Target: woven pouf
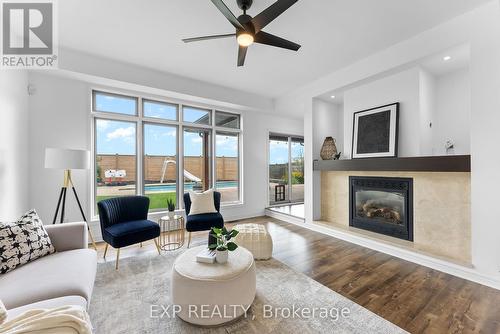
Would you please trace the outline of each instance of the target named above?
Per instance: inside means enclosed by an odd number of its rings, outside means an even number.
[[[236,244],[249,250],[253,255],[254,259],[259,260],[266,260],[272,257],[273,245],[272,239],[270,234],[266,230],[265,226],[258,224],[242,224],[234,226],[234,229],[238,230],[239,234],[235,238]]]

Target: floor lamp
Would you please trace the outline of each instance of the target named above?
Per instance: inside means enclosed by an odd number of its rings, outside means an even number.
[[[46,148],[45,153],[45,168],[52,169],[60,169],[64,170],[64,177],[54,217],[52,223],[55,224],[61,207],[60,223],[64,222],[65,215],[66,197],[68,189],[71,189],[75,197],[81,214],[83,219],[87,224],[88,232],[94,248],[97,250],[96,245],[78,196],[71,177],[71,171],[74,169],[83,169],[88,170],[90,166],[90,152],[85,150],[62,149],[58,148]]]

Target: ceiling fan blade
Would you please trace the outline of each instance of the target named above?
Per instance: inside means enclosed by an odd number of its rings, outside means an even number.
[[[235,28],[240,29],[245,29],[241,23],[240,23],[236,17],[231,11],[225,4],[222,0],[211,0],[212,2],[219,10],[229,21]]]
[[[265,44],[268,45],[276,47],[283,48],[295,51],[297,51],[300,49],[301,45],[295,43],[274,35],[267,33],[263,31],[260,31],[259,33],[255,35],[255,43]]]
[[[252,19],[251,21],[255,29],[256,33],[260,31],[267,25],[275,19],[299,0],[277,0],[277,1],[259,14]]]
[[[247,51],[248,47],[239,46],[238,55],[238,67],[240,67],[244,65]]]
[[[230,37],[234,37],[237,35],[234,33],[232,34],[225,34],[217,35],[205,36],[190,38],[182,39],[183,42],[186,43],[201,41],[208,40],[226,38]]]

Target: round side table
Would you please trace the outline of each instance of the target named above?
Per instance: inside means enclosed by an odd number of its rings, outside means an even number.
[[[159,223],[161,232],[159,239],[159,244],[160,248],[164,251],[171,251],[176,250],[180,248],[184,245],[185,239],[185,224],[184,217],[179,215],[175,215],[172,219],[168,216],[164,216],[159,219]]]
[[[209,327],[221,325],[237,319],[245,315],[245,310],[252,305],[256,295],[256,273],[255,264],[252,253],[240,246],[234,251],[228,253],[228,262],[224,264],[215,263],[211,264],[196,262],[196,255],[207,248],[206,245],[188,249],[176,258],[171,273],[171,304],[180,306],[180,311],[175,315],[183,320],[194,325]]]

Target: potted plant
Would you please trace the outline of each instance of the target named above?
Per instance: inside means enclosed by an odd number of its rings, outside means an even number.
[[[214,248],[216,251],[216,261],[219,263],[226,263],[228,259],[228,251],[233,251],[238,248],[237,244],[231,241],[230,240],[236,236],[239,232],[235,229],[228,231],[224,226],[222,229],[213,227],[211,230],[212,235],[216,238],[216,244],[209,245],[209,248],[213,250]]]
[[[167,201],[168,217],[171,219],[173,219],[175,215],[176,204],[174,200],[172,198],[168,198]]]

